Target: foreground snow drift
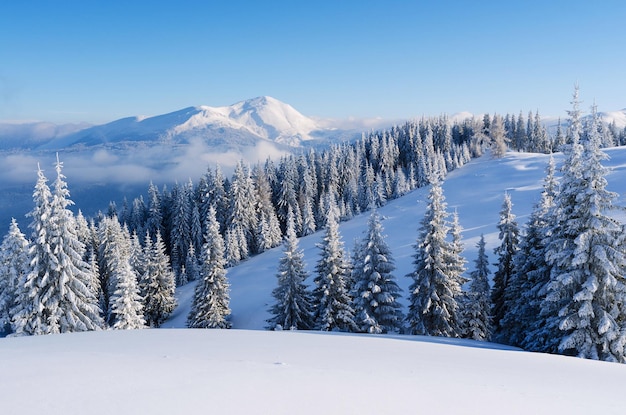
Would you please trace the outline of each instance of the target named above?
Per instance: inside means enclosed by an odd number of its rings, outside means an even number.
[[[419,413],[423,411],[472,414],[621,413],[626,404],[623,386],[626,382],[626,366],[559,356],[533,354],[470,341],[405,336],[387,337],[327,334],[315,332],[280,332],[233,330],[161,330],[113,331],[2,339],[0,343],[0,366],[1,412],[7,414],[178,414],[193,413],[320,414]]]

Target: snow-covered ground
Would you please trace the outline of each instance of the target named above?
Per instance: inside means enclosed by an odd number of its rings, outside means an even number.
[[[0,343],[0,386],[1,396],[0,409],[3,414],[211,414],[412,414],[427,413],[454,414],[598,414],[623,413],[626,399],[623,389],[626,379],[626,366],[559,356],[550,356],[496,348],[483,348],[476,342],[415,337],[387,338],[374,336],[240,330],[161,330],[154,330],[56,335],[41,337],[3,339]]]
[[[229,270],[233,330],[187,330],[184,326],[194,285],[183,286],[178,293],[180,305],[164,329],[123,332],[82,333],[37,337],[0,339],[0,412],[10,414],[167,414],[200,413],[321,414],[418,413],[425,412],[479,414],[556,414],[622,413],[626,405],[626,365],[525,352],[487,343],[416,336],[382,336],[308,332],[272,332],[263,330],[282,247],[250,259]],[[491,262],[496,261],[492,250],[498,245],[497,223],[505,190],[510,193],[519,224],[523,224],[539,196],[549,155],[510,153],[503,159],[479,158],[449,175],[443,186],[449,212],[456,209],[463,227],[468,270],[472,270],[479,236],[484,233]],[[396,278],[405,292],[410,280],[404,276],[412,269],[413,246],[426,204],[427,189],[420,189],[379,209],[397,267]],[[612,159],[605,164],[614,168],[608,177],[609,189],[626,195],[626,148],[607,150]],[[368,213],[339,226],[347,250],[366,227]],[[300,240],[310,272],[319,256],[318,248],[321,232]],[[617,204],[626,205],[621,196]]]

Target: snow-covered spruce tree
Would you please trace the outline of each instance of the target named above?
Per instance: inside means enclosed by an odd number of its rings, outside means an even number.
[[[500,245],[493,250],[497,258],[497,263],[495,264],[498,268],[494,274],[493,287],[491,295],[492,309],[492,321],[494,330],[493,334],[496,341],[504,341],[508,336],[501,324],[501,321],[507,312],[508,305],[505,299],[505,293],[514,272],[514,257],[519,248],[519,228],[512,210],[512,202],[509,194],[505,193],[503,204],[500,213],[500,219],[498,224]]]
[[[159,327],[164,322],[174,309],[176,305],[175,292],[175,276],[169,264],[169,259],[165,251],[165,247],[160,232],[157,231],[156,239],[154,244],[146,245],[146,249],[145,256],[147,260],[141,280],[143,301],[143,315],[147,325],[153,327]],[[149,234],[145,238],[149,240]]]
[[[100,329],[103,325],[96,297],[89,287],[93,278],[88,264],[84,262],[85,246],[78,239],[74,216],[68,208],[72,203],[62,171],[62,164],[57,157],[56,168],[57,177],[54,183],[54,193],[51,193],[42,170],[38,169],[38,179],[33,196],[36,208],[29,214],[33,219],[31,226],[33,230],[33,246],[31,250],[31,269],[20,285],[14,321],[15,334],[26,335],[59,333]]]
[[[257,165],[254,169],[253,173],[254,179],[254,186],[257,204],[256,208],[258,220],[255,232],[255,252],[259,253],[279,245],[282,239],[282,235],[279,221],[274,207],[271,200],[272,198],[271,187],[267,176],[261,166]]]
[[[148,209],[145,227],[145,231],[151,235],[155,236],[157,232],[163,232],[163,217],[161,203],[161,199],[158,188],[151,181],[148,188]]]
[[[8,233],[3,239],[0,249],[0,335],[4,334],[8,334],[12,332],[11,324],[19,283],[28,274],[30,267],[30,259],[29,255],[30,245],[25,236],[21,231],[15,219],[12,219]]]
[[[190,245],[184,267],[186,272],[181,272],[177,277],[176,285],[181,286],[186,284],[190,281],[197,281],[200,277],[200,266],[198,257],[195,249],[191,243]]]
[[[519,250],[514,254],[514,272],[504,294],[505,300],[507,304],[506,311],[500,324],[507,336],[502,341],[512,345],[535,351],[543,351],[543,339],[537,330],[541,330],[542,322],[540,314],[540,306],[542,299],[545,295],[545,287],[549,280],[550,272],[545,260],[545,239],[549,236],[552,222],[551,214],[557,187],[554,159],[551,157],[546,170],[546,175],[540,201],[535,205],[528,222],[525,227],[525,231],[520,238]]]
[[[114,290],[109,300],[109,306],[110,314],[109,321],[113,329],[125,330],[128,329],[140,329],[145,327],[146,323],[143,316],[143,307],[142,300],[140,295],[136,276],[130,265],[128,259],[120,258],[120,261],[116,261],[112,273],[112,278],[114,282]]]
[[[230,189],[230,204],[228,213],[227,228],[230,234],[230,239],[227,241],[229,254],[231,253],[228,258],[229,263],[233,265],[247,258],[254,245],[254,234],[257,229],[257,215],[255,210],[256,202],[256,195],[254,191],[254,186],[248,169],[244,167],[243,163],[241,160],[236,166]]]
[[[485,249],[485,241],[482,234],[478,244],[477,242],[478,253],[475,263],[475,268],[470,274],[471,281],[469,286],[469,290],[466,294],[463,307],[463,337],[475,340],[488,341],[491,336],[491,308],[490,295],[488,259]]]
[[[375,334],[401,331],[404,318],[401,305],[398,301],[401,291],[392,274],[395,268],[393,257],[383,235],[383,229],[378,212],[374,208],[369,219],[367,233],[362,242],[356,245],[362,251],[354,257],[359,258],[352,273],[354,282],[353,293],[354,300],[355,322],[361,331]]]
[[[116,329],[134,329],[146,326],[143,317],[143,306],[139,288],[137,273],[131,264],[132,252],[132,241],[127,229],[122,229],[117,217],[103,219],[99,226],[98,235],[100,242],[99,253],[100,279],[103,291],[103,300],[106,307],[104,311],[105,319],[109,326]],[[145,263],[141,263],[141,270],[145,269]]]
[[[289,210],[288,215],[287,232],[284,243],[283,255],[280,260],[277,277],[279,283],[272,293],[276,303],[269,310],[272,316],[268,321],[270,330],[279,326],[286,329],[310,330],[314,328],[312,296],[305,283],[308,276],[303,257],[303,251],[299,249],[298,240],[296,236],[293,214]]]
[[[321,252],[321,256],[316,265],[316,276],[314,281],[316,286],[313,293],[316,307],[315,318],[317,328],[324,331],[359,331],[354,321],[354,312],[347,282],[350,274],[350,267],[340,237],[337,220],[338,209],[333,198],[329,196],[325,235],[321,243],[317,245]]]
[[[429,201],[424,218],[421,223],[420,233],[415,246],[416,252],[414,258],[415,270],[406,276],[414,279],[409,288],[409,311],[407,315],[408,333],[434,336],[461,337],[459,302],[462,294],[461,281],[456,271],[450,269],[449,263],[453,250],[452,244],[446,240],[449,229],[447,222],[446,205],[441,185],[437,179],[433,179],[429,195]]]
[[[489,132],[491,153],[492,157],[497,158],[502,158],[506,154],[507,146],[507,140],[504,129],[503,121],[501,116],[495,114],[489,128]]]
[[[192,208],[190,204],[190,184],[182,186],[176,185],[173,194],[172,225],[170,235],[171,259],[173,268],[176,273],[180,272],[180,268],[185,262],[188,248],[192,242],[191,231],[191,212]]]
[[[201,278],[196,285],[193,303],[187,321],[188,328],[230,328],[232,323],[226,318],[230,315],[229,300],[229,286],[226,275],[224,252],[224,243],[219,231],[219,225],[217,221],[215,208],[211,206],[208,212],[205,239],[202,255],[202,265]]]
[[[607,190],[607,170],[601,164],[607,157],[600,149],[600,138],[597,128],[598,119],[596,111],[593,107],[591,124],[585,139],[581,142],[580,112],[578,108],[578,88],[574,94],[569,135],[571,144],[562,168],[562,182],[555,203],[557,222],[548,241],[546,249],[546,259],[551,268],[551,277],[541,311],[547,318],[545,330],[558,341],[556,352],[585,358],[619,362],[625,362],[626,328],[626,288],[624,277],[626,267],[624,234],[624,226],[608,214],[616,208],[613,202],[618,195]]]

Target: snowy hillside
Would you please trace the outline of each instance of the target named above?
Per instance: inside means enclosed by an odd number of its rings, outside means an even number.
[[[513,205],[513,211],[520,226],[525,224],[534,204],[539,200],[549,156],[541,154],[517,153],[508,152],[505,158],[495,159],[485,156],[474,160],[449,174],[443,186],[449,212],[457,211],[461,226],[468,271],[472,271],[477,252],[476,245],[482,233],[485,237],[487,253],[492,264],[497,260],[492,250],[499,245],[497,224],[505,192],[509,192]],[[268,307],[273,301],[271,291],[275,287],[277,266],[282,253],[282,247],[278,247],[254,257],[228,270],[228,277],[231,284],[231,302],[233,327],[243,329],[263,329],[269,316]],[[423,217],[427,202],[428,188],[423,188],[390,202],[379,210],[387,240],[395,260],[397,269],[394,273],[406,296],[410,279],[405,277],[413,268],[414,245],[420,221]],[[613,169],[608,178],[608,189],[619,193],[617,205],[626,206],[626,147],[605,150],[611,158],[604,165]],[[368,212],[340,225],[340,229],[346,250],[352,250],[355,239],[360,238],[367,227]],[[179,307],[164,327],[184,327],[193,293],[193,284],[179,288]],[[312,284],[314,267],[319,257],[319,250],[316,246],[321,240],[323,232],[317,233],[300,239],[300,248],[304,250],[304,257],[310,276],[308,283]],[[558,153],[555,157],[558,166],[562,158]],[[490,268],[492,273],[497,269],[493,264]],[[399,300],[406,306],[406,297]]]
[[[184,327],[193,290],[193,283],[178,289],[179,306],[163,329],[97,332],[0,339],[0,385],[3,413],[37,414],[74,414],[197,413],[216,410],[232,414],[411,413],[421,412],[487,414],[623,413],[626,397],[622,391],[626,378],[626,365],[512,350],[498,345],[464,340],[402,335],[384,336],[306,332],[272,332],[264,330],[282,246],[243,262],[229,270],[233,330],[202,330],[176,329]],[[443,185],[449,212],[456,209],[462,226],[468,270],[472,269],[478,238],[484,233],[490,262],[496,261],[492,251],[498,244],[497,222],[505,191],[510,194],[519,224],[523,224],[538,198],[549,156],[509,152],[503,159],[478,158],[450,174]],[[380,208],[388,244],[398,266],[394,274],[405,293],[409,282],[405,275],[411,270],[417,229],[425,209],[427,189],[419,189]],[[620,193],[618,204],[626,206],[626,148],[608,149],[609,189]],[[366,228],[367,213],[339,226],[347,250]],[[310,273],[320,255],[316,244],[321,238],[320,231],[299,241]]]

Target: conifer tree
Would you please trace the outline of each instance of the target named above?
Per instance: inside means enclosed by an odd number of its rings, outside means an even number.
[[[546,248],[546,259],[551,268],[551,277],[541,311],[547,318],[545,331],[556,339],[556,352],[585,358],[621,362],[625,362],[626,330],[623,325],[626,320],[626,288],[624,277],[626,262],[624,251],[624,227],[614,218],[608,214],[615,209],[614,201],[618,195],[607,190],[606,170],[601,164],[607,157],[600,149],[601,138],[597,129],[598,118],[594,107],[592,113],[592,122],[585,139],[581,142],[580,112],[578,108],[578,88],[576,88],[573,101],[573,109],[569,112],[571,119],[569,134],[571,144],[562,168],[563,175],[559,193],[555,201],[555,208],[557,220]]]
[[[304,266],[303,251],[299,249],[298,240],[296,236],[293,214],[288,212],[287,234],[284,243],[283,255],[280,260],[277,277],[278,285],[272,292],[275,302],[269,311],[273,315],[268,321],[270,330],[279,326],[286,329],[308,330],[314,328],[312,294],[308,291],[305,282],[308,276]]]
[[[179,272],[180,268],[185,262],[188,248],[192,242],[191,227],[191,221],[190,188],[190,184],[183,186],[177,186],[173,195],[172,227],[170,235],[171,253],[171,261],[175,272]]]
[[[185,270],[177,275],[177,280],[176,285],[181,286],[186,284],[190,281],[197,281],[200,277],[200,268],[198,256],[192,244],[191,244],[188,251],[186,260],[184,266]]]
[[[176,305],[175,292],[175,279],[173,271],[171,270],[163,241],[160,232],[157,232],[155,243],[146,247],[146,256],[148,259],[142,278],[143,291],[142,293],[144,306],[143,311],[144,318],[147,325],[153,327],[159,327],[164,322],[174,309]]]
[[[504,156],[506,152],[507,148],[507,140],[505,134],[504,127],[502,119],[499,115],[494,115],[493,120],[491,123],[489,130],[489,134],[491,142],[491,153],[492,157],[496,158],[500,158]]]
[[[13,312],[20,282],[25,278],[30,269],[30,258],[29,256],[30,244],[25,237],[19,228],[15,219],[13,218],[10,225],[8,234],[3,239],[0,249],[0,334],[4,333],[7,334],[12,331],[11,327]]]
[[[488,341],[491,336],[491,310],[490,295],[488,259],[485,250],[485,242],[484,237],[483,234],[477,244],[478,255],[475,261],[475,268],[470,275],[470,281],[469,291],[466,296],[463,311],[463,317],[464,321],[463,326],[464,333],[463,337],[475,340]]]
[[[321,251],[321,256],[316,265],[316,276],[314,281],[316,286],[313,292],[317,308],[315,314],[316,324],[319,329],[325,331],[359,331],[354,321],[354,311],[351,305],[352,301],[347,284],[350,272],[349,264],[345,257],[345,253],[339,232],[337,220],[338,209],[333,198],[329,196],[329,207],[325,235],[318,247]]]
[[[421,223],[420,232],[415,248],[416,252],[414,258],[415,270],[407,276],[414,280],[409,287],[409,311],[407,317],[408,329],[410,333],[436,336],[457,337],[461,335],[459,302],[461,298],[461,282],[456,275],[455,271],[449,269],[448,261],[453,251],[451,244],[446,239],[449,229],[446,219],[448,215],[442,189],[437,179],[433,179],[433,183],[429,195],[429,201],[424,218]]]
[[[401,331],[404,318],[399,301],[401,291],[392,274],[395,268],[393,257],[382,233],[383,229],[378,212],[374,209],[369,218],[367,234],[362,242],[356,246],[362,251],[357,255],[358,262],[353,269],[355,322],[361,331],[375,334]]]
[[[62,170],[62,164],[57,158],[56,167],[57,178],[54,183],[54,193],[50,193],[44,173],[38,169],[38,179],[34,193],[35,208],[30,214],[33,219],[31,226],[33,230],[32,269],[20,285],[20,292],[18,296],[18,309],[14,315],[14,329],[17,334],[43,334],[93,330],[100,329],[103,325],[96,297],[89,287],[93,277],[87,263],[84,262],[85,246],[80,242],[76,233],[76,225],[74,216],[68,208],[72,203]]]
[[[230,315],[229,300],[229,286],[226,275],[223,239],[219,232],[219,225],[217,221],[215,208],[211,206],[208,212],[205,239],[202,255],[202,277],[198,282],[195,289],[194,298],[190,313],[187,320],[188,328],[230,328],[232,323],[226,318]]]
[[[142,299],[140,295],[136,275],[127,259],[119,258],[115,263],[112,274],[112,280],[114,281],[112,294],[109,300],[109,322],[112,328],[122,330],[144,328],[146,323],[143,316],[143,308]]]
[[[504,297],[507,304],[506,312],[501,322],[506,338],[502,339],[505,343],[531,350],[544,351],[542,344],[544,339],[537,330],[541,331],[540,305],[545,294],[545,287],[549,280],[549,269],[545,260],[545,240],[550,234],[552,220],[550,216],[557,188],[554,159],[551,157],[547,167],[541,199],[535,206],[523,234],[520,239],[519,249],[514,256],[514,271],[509,284],[505,290]]]
[[[504,333],[501,321],[507,312],[508,305],[505,299],[505,293],[510,283],[514,270],[514,257],[519,248],[519,229],[512,210],[512,202],[509,194],[505,193],[503,204],[500,213],[500,219],[498,224],[500,245],[493,250],[499,261],[495,264],[498,268],[494,274],[494,283],[491,295],[492,307],[492,320],[494,328],[494,335],[497,340],[501,341],[507,337],[507,333]]]
[[[230,234],[227,240],[228,261],[231,266],[247,258],[251,249],[254,245],[254,234],[257,228],[257,217],[255,209],[256,201],[253,184],[248,170],[244,168],[243,162],[240,161],[237,165],[233,176],[233,180],[230,189],[230,199],[229,214],[227,222],[227,230]]]
[[[159,232],[163,233],[164,230],[163,225],[163,216],[161,204],[161,199],[158,188],[151,181],[148,188],[148,200],[149,198],[147,218],[145,228],[146,232],[154,236]]]

